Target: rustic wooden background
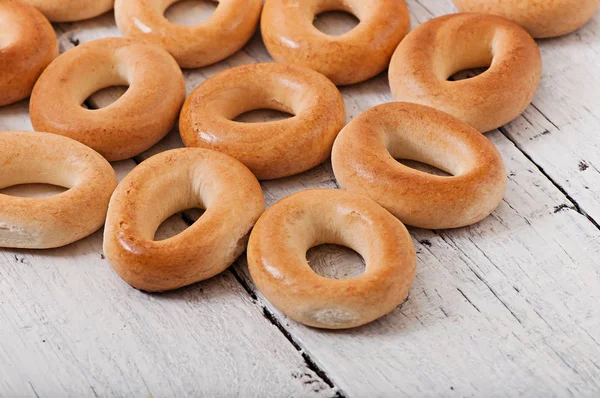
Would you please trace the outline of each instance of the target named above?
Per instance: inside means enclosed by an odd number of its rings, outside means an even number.
[[[119,279],[102,254],[102,231],[65,248],[44,251],[0,250],[0,396],[302,396],[321,397],[344,396],[599,396],[600,388],[600,19],[598,15],[581,30],[565,37],[538,41],[544,60],[542,83],[531,106],[515,122],[487,134],[504,157],[510,180],[504,201],[489,218],[472,227],[442,231],[411,229],[418,255],[418,273],[408,301],[384,318],[355,330],[332,332],[307,328],[290,320],[270,305],[253,286],[244,258],[218,277],[172,293],[151,296],[134,290]],[[262,183],[268,205],[296,191],[312,187],[336,187],[329,162],[300,175]],[[83,42],[119,34],[111,13],[88,21],[55,25],[62,53]],[[310,251],[308,257],[315,270],[327,276],[346,277],[359,274],[365,266],[354,252],[326,245]],[[385,73],[366,82],[342,89],[349,120],[372,106],[392,100]],[[246,63],[271,61],[257,33],[244,49],[221,63],[200,69],[184,71],[188,93],[207,78],[224,69]],[[216,4],[199,1],[185,1],[172,6],[166,15],[178,23],[191,24],[208,17]],[[436,16],[455,12],[450,0],[408,0],[414,26]],[[31,130],[26,101],[0,109],[0,130]],[[113,163],[121,177],[151,154],[182,145],[176,130],[153,149],[131,160]],[[332,35],[344,32],[357,23],[347,15],[336,13],[317,18],[315,25]],[[201,214],[193,211],[172,216],[159,230],[158,237],[173,236]],[[36,195],[60,192],[58,188],[19,187],[6,189],[2,193]],[[120,91],[112,88],[89,99],[88,106],[103,106]],[[252,112],[241,119],[251,121],[283,117],[275,112]]]

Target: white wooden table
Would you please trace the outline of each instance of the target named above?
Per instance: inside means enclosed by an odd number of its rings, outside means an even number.
[[[151,296],[132,289],[118,278],[102,254],[102,231],[65,248],[45,251],[0,250],[0,396],[257,396],[367,397],[376,396],[498,396],[599,396],[600,384],[600,14],[580,31],[562,38],[539,41],[544,61],[542,82],[532,105],[515,122],[486,135],[501,150],[510,177],[504,202],[490,217],[472,227],[446,231],[411,229],[418,255],[418,273],[408,301],[389,315],[369,325],[354,330],[334,332],[309,329],[286,318],[264,299],[251,282],[244,258],[218,277],[172,293]],[[262,183],[268,205],[295,191],[311,187],[337,187],[328,163],[298,176]],[[392,100],[385,73],[360,85],[342,88],[349,120],[371,106]],[[88,21],[56,25],[62,51],[95,38],[119,35],[111,14]],[[353,252],[327,246],[308,253],[314,268],[327,276],[346,277],[358,274],[364,266]],[[226,68],[250,62],[270,61],[258,33],[243,50],[219,64],[185,72],[188,93],[205,79]],[[431,18],[455,11],[449,0],[408,0],[414,26]],[[0,130],[31,130],[26,102],[0,109]],[[193,23],[210,12],[211,5],[182,3],[169,10],[169,17],[181,23]],[[121,177],[150,154],[182,145],[175,130],[157,147],[134,159],[113,164]],[[197,214],[173,215],[159,230],[164,237],[182,230]],[[338,16],[318,19],[317,25],[329,33],[339,32],[348,27],[349,19]],[[273,115],[259,113],[248,117],[260,119]],[[98,104],[107,99],[100,95],[90,101]]]

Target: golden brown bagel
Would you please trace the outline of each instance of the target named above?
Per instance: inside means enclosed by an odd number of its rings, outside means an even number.
[[[83,44],[61,55],[45,70],[33,90],[30,105],[30,114],[34,129],[68,136],[89,146],[111,161],[119,160],[132,157],[151,147],[167,134],[174,125],[185,97],[185,86],[182,73],[174,59],[162,48],[126,38],[107,38]],[[127,92],[114,103],[104,108],[96,110],[85,109],[82,104],[89,96],[101,89],[118,85],[130,86]]]
[[[58,55],[58,46],[55,33],[50,23],[37,9],[15,0],[2,0],[0,4],[0,106],[7,105],[21,100],[29,96],[37,79],[45,68]]]
[[[224,71],[203,82],[187,99],[182,109],[179,125],[182,139],[186,146],[197,146],[221,151],[241,161],[260,179],[272,179],[296,174],[314,167],[328,158],[335,138],[345,123],[345,110],[341,95],[335,86],[324,76],[310,69],[277,63],[263,63],[246,65]],[[259,123],[244,123],[232,121],[235,117],[248,111],[262,108],[269,108],[296,115],[288,119]]]
[[[505,190],[507,178],[501,155],[490,141],[467,124],[447,114],[429,107],[407,103],[388,103],[370,109],[361,114],[344,128],[336,140],[332,155],[333,170],[338,183],[345,189],[368,196],[386,208],[404,223],[418,227],[436,229],[461,227],[478,222],[491,213],[501,201]],[[429,164],[450,173],[451,177],[436,176],[407,167],[394,159],[413,160]]]
[[[410,29],[410,16],[404,0],[374,0],[370,1],[356,0],[266,0],[261,19],[262,37],[268,51],[276,61],[305,66],[324,74],[337,85],[346,85],[360,82],[376,75],[387,68],[391,55],[398,44]],[[340,36],[332,36],[319,31],[313,24],[316,15],[323,12],[336,10],[345,11],[356,16],[361,21],[354,29]]]
[[[0,247],[43,249],[63,246],[83,238],[98,230],[104,223],[110,197],[117,184],[115,173],[110,164],[97,153],[79,142],[57,135],[33,132],[1,132],[0,137],[0,162],[2,169],[0,176],[0,189],[21,184],[44,183],[70,188],[66,191],[53,196],[41,198],[18,197],[0,194]]]
[[[114,0],[22,0],[37,8],[52,22],[67,22],[88,19],[104,13],[112,9],[114,4]]]
[[[249,170],[233,158],[215,151],[197,148],[184,148],[164,152],[150,158],[139,165],[120,183],[110,202],[104,236],[104,253],[116,272],[128,283],[138,289],[155,292],[179,288],[211,277],[223,271],[245,250],[248,233],[264,209],[264,201],[259,183]],[[176,212],[193,207],[206,208],[205,213],[191,226],[180,234],[162,241],[154,241],[155,232],[163,221]]]
[[[182,68],[196,68],[212,64],[226,58],[241,49],[254,33],[258,24],[262,8],[262,0],[219,0],[219,4],[213,15],[206,21],[195,26],[184,26],[173,23],[165,18],[164,13],[171,5],[181,0],[116,0],[115,7],[115,15],[117,24],[122,33],[128,36],[150,40],[163,46],[172,54]]]
[[[274,205],[263,214],[252,231],[248,247],[248,265],[254,283],[264,296],[275,306],[291,318],[306,325],[330,329],[339,329],[359,326],[372,321],[390,312],[405,300],[415,275],[416,257],[412,241],[406,228],[387,211],[368,198],[345,191],[321,189],[315,189],[300,192],[287,197]],[[366,268],[364,274],[354,278],[342,280],[326,278],[315,273],[307,262],[306,253],[310,248],[325,243],[344,245],[353,249],[364,257]]]
[[[498,15],[514,21],[525,28],[534,38],[545,38],[565,35],[578,29],[591,19],[600,5],[600,0],[452,0],[459,10],[465,12],[478,12]]]
[[[434,19],[417,27],[402,42],[393,55],[389,70],[389,80],[394,98],[398,101],[414,102],[439,109],[463,120],[482,132],[490,131],[503,125],[518,117],[533,99],[541,74],[541,57],[536,43],[523,28],[499,16],[466,13],[448,15]],[[457,81],[448,81],[449,77],[462,70],[489,66],[488,70],[474,78]]]

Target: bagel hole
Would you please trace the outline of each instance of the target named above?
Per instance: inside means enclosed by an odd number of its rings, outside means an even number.
[[[277,110],[271,109],[256,109],[241,114],[234,118],[233,121],[244,123],[259,123],[275,121],[282,120],[293,117],[294,115],[289,113]]]
[[[18,197],[35,198],[40,198],[53,196],[64,192],[70,189],[65,187],[50,184],[40,183],[34,183],[32,184],[21,184],[8,187],[0,189],[0,194]]]
[[[485,72],[490,68],[488,67],[483,67],[481,68],[477,68],[467,69],[461,70],[451,75],[447,80],[450,81],[457,81],[469,79],[473,78]]]
[[[124,95],[127,91],[129,87],[127,86],[111,86],[97,91],[91,95],[83,102],[82,107],[91,110],[96,110],[104,108],[110,105],[115,102]]]
[[[173,237],[181,233],[191,226],[196,221],[201,217],[205,210],[200,208],[191,208],[179,212],[172,215],[162,222],[155,233],[154,240],[157,241],[165,240]]]
[[[429,164],[413,160],[403,159],[395,159],[400,163],[410,168],[426,173],[439,176],[446,177],[452,177],[452,174],[444,170],[438,168]]]
[[[316,15],[313,21],[313,25],[321,32],[331,36],[340,36],[349,32],[355,28],[360,22],[360,20],[356,16],[349,12],[335,10],[337,11],[326,11]]]
[[[218,1],[202,0],[180,0],[182,1],[177,1],[169,7],[165,12],[165,18],[175,24],[186,26],[191,26],[198,25],[208,20],[215,11],[218,5]]]
[[[322,276],[333,279],[348,279],[360,276],[365,273],[365,262],[361,255],[349,248],[344,246],[332,244],[322,244],[309,249],[306,255],[307,262],[314,272]]]

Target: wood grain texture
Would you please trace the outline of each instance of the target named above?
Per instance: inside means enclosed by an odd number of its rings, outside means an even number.
[[[164,297],[143,295],[123,285],[101,259],[99,233],[67,248],[43,253],[0,252],[0,342],[0,363],[10,357],[9,372],[0,374],[0,394],[6,391],[33,395],[56,391],[72,391],[77,395],[161,395],[330,395],[369,396],[593,396],[600,391],[600,232],[594,220],[600,218],[598,187],[599,82],[596,73],[600,55],[599,16],[579,32],[569,36],[540,42],[544,61],[544,74],[538,94],[523,116],[500,130],[487,134],[503,155],[509,176],[508,192],[501,206],[487,219],[472,227],[446,231],[411,230],[418,253],[418,274],[408,301],[386,317],[356,330],[335,332],[310,329],[291,321],[270,305],[253,286],[243,259],[221,276]],[[298,190],[316,187],[337,188],[329,162],[299,175],[262,184],[268,205]],[[334,278],[360,274],[365,266],[354,252],[327,246],[310,251],[308,257],[316,271]],[[371,106],[392,100],[385,74],[360,84],[342,89],[349,121]],[[187,92],[223,69],[247,63],[270,61],[258,33],[242,51],[215,65],[196,70],[184,70]],[[102,37],[118,35],[112,16],[106,15],[89,21],[57,25],[63,51],[79,43]],[[438,15],[455,11],[450,0],[428,1],[408,0],[414,26]],[[24,129],[28,125],[26,106],[19,104],[0,111],[0,129]],[[170,17],[180,22],[191,21],[210,9],[201,5],[184,4],[171,8]],[[335,14],[318,20],[316,26],[330,33],[344,32],[354,22]],[[156,147],[136,158],[137,162],[166,149],[182,146],[176,129]],[[172,217],[160,232],[170,236],[199,216],[186,211],[182,218]],[[110,91],[90,99],[91,106],[102,106],[111,101]],[[310,368],[323,370],[334,389],[308,368],[302,359],[316,362]],[[267,112],[254,112],[246,121],[277,117]],[[285,339],[290,340],[302,350],[302,356]]]

